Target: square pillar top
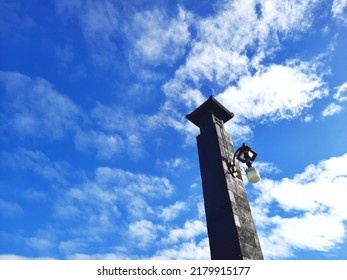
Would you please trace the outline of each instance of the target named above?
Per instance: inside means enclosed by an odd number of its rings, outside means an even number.
[[[227,109],[220,103],[211,95],[206,101],[191,113],[187,115],[186,114],[186,118],[200,128],[203,126],[203,122],[207,119],[206,117],[210,115],[214,115],[217,118],[221,120],[225,123],[229,120],[234,117],[234,113],[231,112]]]

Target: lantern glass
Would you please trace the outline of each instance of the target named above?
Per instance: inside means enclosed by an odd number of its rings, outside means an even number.
[[[259,182],[260,180],[260,176],[257,170],[253,167],[249,167],[246,171],[246,175],[249,182],[253,184]]]

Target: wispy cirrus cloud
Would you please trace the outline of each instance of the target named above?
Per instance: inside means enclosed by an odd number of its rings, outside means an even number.
[[[126,107],[111,105],[112,106],[97,103],[91,112],[91,122],[97,127],[98,135],[102,134],[117,137],[121,137],[123,143],[123,147],[127,154],[134,158],[141,158],[146,152],[144,140],[151,141],[149,135],[157,129],[159,129],[168,124],[161,119],[161,113],[152,115],[150,114],[137,114]]]
[[[347,101],[347,81],[339,86],[335,87],[336,91],[336,92],[333,96],[333,97],[335,100],[335,101],[330,103],[321,113],[324,118],[327,117],[329,117],[337,114],[345,109],[344,104],[345,101]]]
[[[155,253],[151,258],[154,259],[201,259],[201,260],[210,258],[210,251],[208,242],[206,225],[203,221],[197,220],[189,220],[184,223],[180,228],[176,226],[171,228],[167,228],[161,239],[161,244],[163,244]]]
[[[157,230],[155,225],[150,221],[143,219],[144,220],[137,221],[133,223],[129,224],[128,233],[133,242],[134,242],[139,246],[142,248],[146,248],[146,247],[150,246],[157,237]]]
[[[338,20],[345,24],[347,24],[347,18],[346,20],[347,12],[347,1],[345,0],[335,0],[333,1],[332,10],[333,16]]]
[[[173,158],[166,160],[157,160],[156,165],[160,168],[161,168],[170,173],[174,173],[178,174],[179,173],[187,170],[191,168],[191,166],[188,159],[184,157],[175,157],[177,158]]]
[[[34,260],[32,259],[41,260],[47,260],[52,259],[54,258],[48,257],[41,257],[35,258],[23,256],[11,254],[1,254],[0,257],[0,259],[5,260]]]
[[[333,102],[334,103],[331,103],[323,110],[322,115],[324,117],[332,116],[336,114],[342,110],[343,110],[343,107]]]
[[[170,248],[170,247],[165,248],[158,251],[155,256],[152,257],[152,259],[175,260],[192,260],[196,259],[201,260],[206,260],[210,259],[210,252],[208,240],[209,239],[205,238],[200,241],[190,241],[182,242]]]
[[[192,239],[195,239],[195,237],[202,234],[206,234],[206,226],[203,222],[198,220],[193,220],[195,221],[188,221],[184,224],[183,228],[175,228],[171,230],[168,237],[166,241],[169,243],[177,243],[180,241],[184,241]]]
[[[32,172],[47,180],[52,183],[56,183],[65,184],[70,176],[70,167],[68,163],[64,161],[52,161],[47,155],[40,151],[34,150],[30,150],[21,148],[13,152],[2,152],[1,157],[3,166],[11,168],[17,170],[27,170]]]
[[[171,221],[175,219],[181,212],[187,210],[187,204],[183,201],[177,201],[177,202],[173,204],[163,208],[159,216],[161,218],[165,221]]]
[[[344,83],[340,85],[341,86],[336,87],[337,91],[334,96],[335,99],[341,102],[347,101],[347,82]]]
[[[115,134],[105,134],[104,132],[91,130],[86,132],[84,131],[79,131],[76,133],[74,141],[75,141],[76,148],[80,150],[84,150],[95,149],[97,158],[104,159],[110,159],[114,157],[114,156],[123,152],[125,148],[125,144],[123,140],[119,135]]]
[[[153,9],[134,13],[126,24],[124,30],[129,41],[130,41],[131,47],[129,54],[129,62],[132,68],[137,68],[136,65],[140,64],[156,66],[163,63],[171,64],[173,63],[184,54],[186,45],[187,45],[190,39],[189,24],[189,14],[182,8],[178,7],[178,12],[176,18],[169,18],[164,11],[157,8]]]
[[[45,251],[50,249],[56,245],[51,241],[51,240],[43,238],[34,237],[30,237],[29,239],[28,237],[26,241],[27,245],[27,246],[31,247],[40,251]]]
[[[266,162],[260,162],[258,161],[254,163],[254,165],[258,170],[260,174],[277,174],[282,172],[279,167],[278,168],[275,164]]]
[[[52,139],[62,139],[67,133],[76,130],[76,122],[81,116],[81,109],[69,98],[56,91],[51,83],[40,77],[33,79],[23,74],[16,72],[0,72],[0,82],[4,88],[5,98],[2,104],[2,114],[6,113],[6,117],[2,116],[4,118],[6,129],[14,130],[23,135],[48,137]]]
[[[314,117],[312,116],[314,115],[309,114],[305,116],[303,120],[304,122],[308,123],[312,121]]]
[[[115,63],[118,46],[114,39],[119,31],[119,26],[118,22],[119,14],[118,10],[115,5],[114,2],[106,0],[100,1],[85,1],[75,0],[71,1],[61,0],[56,0],[56,6],[58,14],[65,18],[69,19],[70,17],[78,19],[84,37],[88,45],[93,63],[99,67],[106,67]]]

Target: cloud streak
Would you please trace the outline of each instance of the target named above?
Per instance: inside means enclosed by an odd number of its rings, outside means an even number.
[[[136,65],[140,64],[156,66],[163,63],[171,64],[183,55],[185,51],[185,47],[188,43],[190,39],[190,34],[188,30],[189,26],[187,22],[189,15],[188,13],[178,6],[178,13],[176,18],[171,19],[161,10],[156,8],[152,10],[148,10],[135,13],[131,18],[125,28],[126,35],[130,41],[132,48],[129,53],[129,61],[132,68],[137,69]]]
[[[82,30],[83,36],[89,47],[91,57],[94,64],[99,67],[104,68],[115,64],[118,47],[114,40],[119,31],[119,26],[118,21],[119,13],[117,8],[112,1],[104,0],[106,1],[85,1],[75,0],[71,1],[61,0],[56,0],[56,6],[58,14],[64,19],[77,18],[78,21]]]
[[[342,110],[343,110],[343,107],[335,103],[331,103],[323,110],[322,115],[324,117],[332,116],[338,113]]]
[[[6,123],[8,127],[23,135],[47,137],[53,139],[62,139],[69,131],[73,131],[76,127],[76,122],[81,116],[81,111],[79,107],[75,105],[71,99],[61,94],[54,89],[52,84],[40,77],[32,79],[25,75],[15,72],[0,72],[0,80],[5,90],[5,101],[2,105],[3,112],[6,112]]]

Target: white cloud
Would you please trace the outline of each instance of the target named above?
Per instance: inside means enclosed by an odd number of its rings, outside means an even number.
[[[116,106],[108,106],[98,103],[91,113],[91,119],[97,126],[99,130],[98,134],[102,136],[102,134],[118,138],[119,145],[122,141],[122,147],[124,144],[124,149],[130,157],[137,159],[142,157],[145,153],[145,148],[144,137],[154,130],[154,128],[160,127],[161,123],[155,116],[137,114],[124,108]],[[114,146],[114,152],[116,152],[116,146]],[[100,149],[103,146],[97,145]]]
[[[130,63],[133,68],[140,63],[152,65],[156,66],[162,63],[166,63],[171,64],[184,54],[186,45],[190,38],[190,34],[188,30],[188,26],[187,19],[189,16],[186,11],[179,7],[177,17],[171,20],[162,10],[156,9],[138,12],[133,15],[130,24],[126,27],[125,31],[132,45],[130,53]]]
[[[177,228],[170,231],[168,237],[165,241],[165,242],[170,243],[174,243],[191,240],[195,239],[195,238],[200,235],[208,233],[207,232],[206,223],[205,225],[202,221],[196,220],[191,220],[193,221],[188,221],[184,224],[183,228]]]
[[[76,0],[72,1],[60,0],[56,0],[57,12],[64,17],[77,17],[85,39],[90,49],[93,62],[97,65],[103,67],[110,65],[110,63],[115,62],[116,57],[117,47],[114,38],[117,34],[119,26],[118,19],[119,13],[112,1],[105,0],[99,1],[84,1]]]
[[[277,35],[278,31],[283,32],[287,32],[293,29],[303,29],[308,27],[310,22],[311,4],[309,1],[301,1],[297,2],[287,1],[279,3],[268,1],[243,1],[225,1],[218,14],[214,17],[210,17],[201,20],[197,19],[196,25],[198,26],[198,38],[192,47],[187,59],[187,63],[176,72],[176,77],[185,80],[187,76],[193,81],[198,82],[204,79],[215,82],[220,86],[224,86],[233,81],[237,80],[241,75],[248,74],[251,65],[256,66],[255,61],[259,62],[266,54],[271,54],[275,48],[279,46],[278,39],[274,39]],[[257,3],[261,10],[261,17],[257,16],[256,7]],[[247,53],[250,47],[254,50],[254,54]]]
[[[12,254],[4,254],[0,255],[0,260],[51,260],[54,258],[48,257],[31,258],[24,256],[16,255]]]
[[[135,195],[130,194],[132,193],[127,193],[128,199],[127,198],[128,201],[127,210],[131,217],[134,218],[152,217],[155,213],[153,209],[149,204],[146,199]]]
[[[74,254],[68,255],[68,259],[73,260],[120,260],[133,259],[124,253],[118,253],[120,254],[114,253],[96,254],[88,254],[76,253],[78,254]]]
[[[248,60],[247,56],[239,54],[238,52],[233,52],[216,45],[210,44],[205,45],[202,41],[201,43],[196,43],[187,59],[185,67],[180,69],[176,74],[183,77],[181,79],[188,79],[188,78],[197,84],[204,79],[211,81],[215,81],[219,84],[224,85],[242,75],[247,73],[248,69]]]
[[[253,164],[253,166],[257,168],[257,169],[260,174],[272,174],[281,173],[281,171],[275,164],[266,162],[260,162],[258,161]]]
[[[134,158],[141,158],[141,156],[143,156],[145,151],[144,146],[142,139],[139,135],[135,133],[132,133],[128,135],[126,143],[128,145],[127,150],[129,155]]]
[[[67,255],[68,255],[71,253],[78,251],[81,251],[88,245],[84,243],[83,240],[73,239],[75,240],[71,240],[61,241],[58,246],[60,251]]]
[[[180,213],[181,212],[187,209],[187,206],[185,202],[181,201],[177,201],[176,203],[167,207],[163,208],[163,209],[159,215],[159,217],[163,219],[166,222],[174,220]]]
[[[280,1],[282,2],[263,0],[265,1],[260,1],[262,10],[262,14],[265,23],[274,28],[284,32],[289,32],[294,29],[304,30],[310,26],[312,19],[312,12],[315,6],[315,4],[319,4],[319,1],[305,0],[304,1],[290,0]]]
[[[290,244],[294,247],[297,247],[301,249],[312,249],[322,251],[326,251],[334,247],[334,245],[343,241],[345,237],[345,232],[343,223],[339,220],[326,214],[311,214],[309,213],[300,218],[296,217],[286,219],[282,219],[278,227],[274,230],[272,234],[279,235]]]
[[[91,117],[99,127],[104,129],[104,130],[113,132],[114,131],[120,131],[124,133],[129,130],[132,131],[136,130],[136,127],[142,128],[139,125],[138,120],[133,118],[132,112],[129,112],[124,109],[117,107],[106,106],[98,102],[95,107],[91,113]]]
[[[309,114],[304,117],[304,122],[308,123],[312,121],[314,117],[312,117],[314,116]]]
[[[39,191],[32,189],[25,189],[23,193],[23,197],[28,200],[37,202],[44,201],[48,198],[48,197],[47,193],[40,191]]]
[[[1,254],[0,257],[1,260],[27,260],[28,258],[24,256],[22,256],[11,254]]]
[[[316,251],[327,252],[337,246],[337,244],[343,242],[345,239],[346,234],[343,223],[338,219],[325,214],[316,214],[306,213],[303,217],[281,218],[277,217],[266,221],[268,225],[272,223],[273,227],[267,232],[260,231],[260,241],[262,245],[262,249],[266,259],[290,258],[295,256],[295,250],[312,250]]]
[[[342,110],[343,110],[343,107],[335,103],[331,103],[323,110],[322,115],[324,117],[332,116],[336,114]]]
[[[46,155],[40,151],[36,151],[24,149],[19,149],[12,153],[7,152],[3,152],[1,156],[4,164],[9,167],[14,169],[25,170],[29,170],[46,179],[51,182],[57,182],[62,184],[66,183],[70,173],[69,166],[66,162],[62,161],[53,161]]]
[[[6,112],[6,117],[7,129],[13,129],[22,135],[39,136],[46,136],[50,138],[57,139],[64,137],[67,132],[76,129],[76,122],[81,115],[80,109],[67,97],[56,91],[49,82],[42,78],[38,78],[32,79],[25,75],[15,72],[0,72],[0,82],[4,85],[6,97],[3,105],[3,112]]]
[[[324,89],[322,80],[312,70],[312,66],[306,63],[301,62],[297,64],[295,60],[286,64],[288,65],[272,65],[262,71],[257,72],[255,75],[242,77],[239,82],[237,87],[233,86],[229,88],[217,97],[221,100],[223,104],[238,116],[253,119],[269,120],[288,119],[295,117],[305,108],[310,107],[315,99],[321,98],[327,94],[326,88]]]
[[[173,191],[173,187],[167,178],[163,177],[152,176],[144,174],[137,174],[127,171],[120,169],[114,169],[106,167],[101,167],[96,169],[96,181],[105,184],[109,185],[110,184],[119,188],[124,188],[124,191],[134,194],[139,194],[150,197],[159,197],[164,196],[168,197]]]
[[[347,101],[347,82],[344,83],[335,89],[337,89],[336,95],[335,93],[334,98],[341,102]],[[347,1],[346,2],[347,4]]]
[[[285,178],[279,181],[264,179],[258,184],[254,186],[259,193],[259,196],[251,207],[260,237],[263,251],[266,258],[286,258],[294,256],[296,249],[316,250],[324,252],[330,250],[345,240],[346,236],[344,224],[347,219],[347,207],[345,201],[345,197],[347,197],[347,172],[345,167],[347,163],[347,153],[339,157],[334,157],[321,162],[316,165],[309,165],[304,172],[296,175],[292,178]]]
[[[200,202],[197,204],[198,210],[198,217],[204,219],[205,219],[206,215],[205,211],[205,207],[204,202],[200,201],[202,202]]]
[[[208,238],[205,238],[199,242],[191,241],[187,242],[183,242],[174,246],[170,248],[159,250],[156,254],[152,259],[156,259],[169,260],[171,259],[176,260],[210,260],[210,250],[208,240]]]
[[[28,238],[27,237],[26,244],[30,247],[34,247],[32,248],[36,249],[40,251],[43,250],[47,250],[51,248],[56,245],[52,242],[53,241],[44,238],[32,237]]]
[[[122,153],[124,150],[125,145],[122,138],[116,134],[106,134],[102,132],[94,131],[82,132],[84,131],[78,131],[75,136],[75,144],[77,149],[84,150],[91,148],[95,148],[97,151],[97,157],[103,159],[111,159],[116,155]]]
[[[109,230],[113,229],[111,220],[119,215],[119,211],[117,205],[117,195],[106,187],[100,183],[99,185],[88,181],[82,188],[75,187],[68,190],[64,193],[60,201],[56,201],[56,205],[54,207],[54,214],[59,218],[65,220],[74,220],[78,219],[89,224],[90,227],[99,227],[100,230],[108,230],[107,228],[109,225]]]
[[[177,157],[175,158],[174,158],[162,161],[160,160],[157,161],[157,165],[162,168],[172,173],[176,174],[189,169],[191,167],[187,158],[183,157]]]
[[[347,24],[347,0],[334,0],[332,7],[332,11],[333,15],[336,19],[340,20],[345,24]]]
[[[129,236],[132,240],[131,241],[135,242],[139,247],[144,248],[150,246],[152,242],[156,239],[157,235],[156,231],[157,231],[155,226],[151,221],[145,220],[140,220],[129,225],[128,232]]]

